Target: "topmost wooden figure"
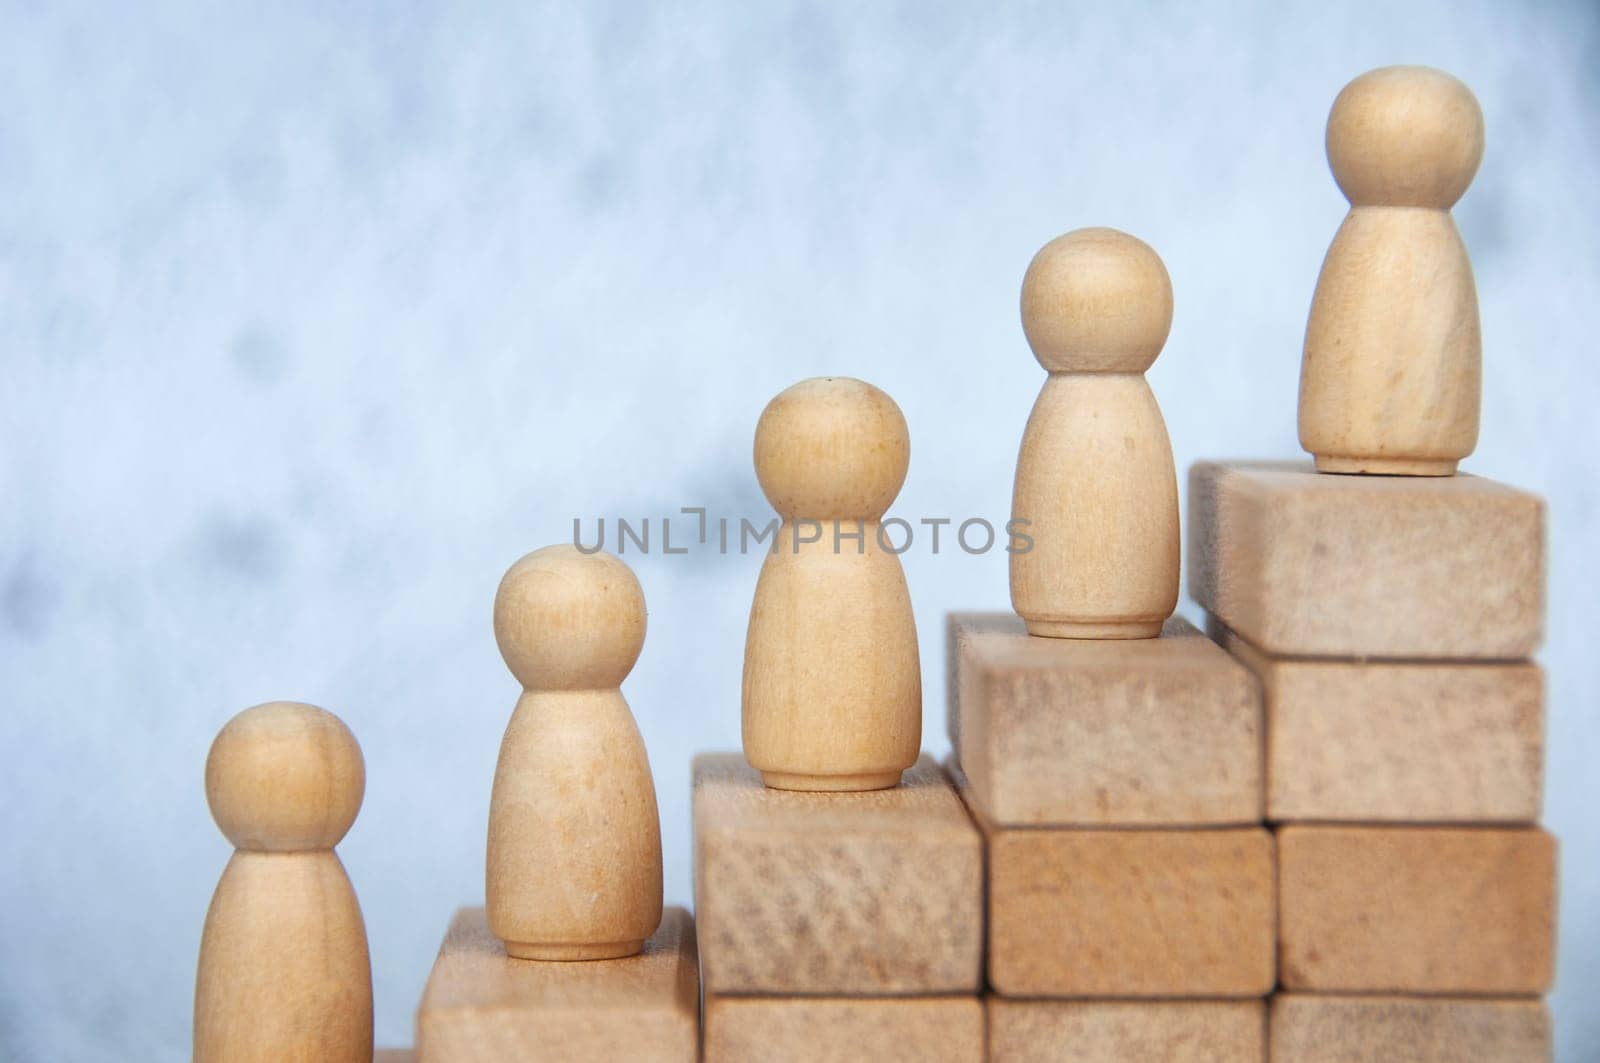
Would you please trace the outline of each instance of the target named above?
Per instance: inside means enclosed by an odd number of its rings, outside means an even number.
[[[1483,116],[1470,89],[1447,73],[1425,67],[1403,66],[1375,69],[1353,80],[1337,97],[1328,120],[1326,143],[1330,168],[1352,206],[1326,255],[1311,308],[1303,356],[1299,405],[1299,438],[1322,472],[1447,476],[1475,449],[1479,428],[1481,345],[1477,300],[1469,258],[1449,211],[1474,179],[1484,148]]]
[[[1110,228],[1074,230],[1046,244],[1030,263],[1022,287],[1022,326],[1035,355],[1050,375],[1034,404],[1022,441],[1015,477],[1012,517],[1033,545],[1010,554],[1011,601],[1032,635],[1087,639],[1151,638],[1157,635],[1177,604],[1180,556],[1178,501],[1174,461],[1161,411],[1143,375],[1159,354],[1169,334],[1173,309],[1171,283],[1160,257],[1142,241]]]
[[[524,689],[504,736],[494,778],[488,829],[486,895],[488,925],[513,958],[539,960],[594,960],[634,955],[657,930],[663,913],[661,845],[657,803],[645,746],[620,686],[639,656],[645,636],[646,610],[642,589],[628,565],[606,552],[586,554],[566,543],[538,550],[517,561],[502,578],[494,603],[494,632],[502,657]]]
[[[760,485],[783,520],[761,571],[752,604],[745,652],[742,697],[743,746],[746,758],[771,788],[813,791],[857,791],[892,787],[919,756],[922,706],[918,646],[910,598],[894,540],[879,522],[904,483],[909,461],[909,433],[901,410],[886,393],[860,380],[830,377],[805,380],[777,395],[761,414],[753,455]]]

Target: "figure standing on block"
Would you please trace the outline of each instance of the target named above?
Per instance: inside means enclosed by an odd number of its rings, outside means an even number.
[[[214,740],[206,763],[205,792],[215,822],[236,848],[217,886],[204,925],[196,981],[193,1054],[197,1063],[370,1063],[373,1057],[373,1018],[370,961],[362,914],[347,874],[333,849],[354,823],[364,795],[364,760],[354,736],[337,717],[311,705],[276,701],[248,709],[231,719]]]
[[[1299,438],[1322,472],[1449,476],[1476,445],[1479,427],[1481,347],[1477,301],[1469,258],[1449,211],[1476,174],[1484,146],[1483,116],[1469,88],[1448,74],[1425,67],[1387,67],[1364,74],[1345,87],[1334,103],[1327,125],[1327,153],[1333,175],[1352,206],[1326,255],[1312,304],[1303,355],[1299,405]]]
[[[746,759],[772,788],[817,791],[856,791],[893,787],[917,758],[921,742],[921,690],[918,645],[909,594],[897,552],[907,544],[886,533],[879,522],[903,484],[909,461],[909,433],[901,410],[885,392],[860,380],[833,377],[804,380],[773,398],[759,418],[753,455],[759,483],[783,521],[759,576],[748,626],[742,689],[743,745]]]
[[[646,634],[646,606],[640,584],[627,564],[607,552],[586,554],[567,544],[530,552],[510,568],[499,585],[494,606],[495,639],[510,670],[524,688],[503,739],[493,785],[487,844],[486,898],[489,926],[512,957],[534,960],[594,960],[634,955],[657,929],[662,916],[662,863],[658,807],[645,747],[620,685],[636,663]]]
[[[1160,353],[1170,330],[1173,308],[1170,279],[1158,255],[1142,241],[1113,229],[1091,227],[1056,238],[1039,251],[1026,271],[1021,298],[1022,326],[1037,359],[1050,374],[1033,407],[1022,440],[1014,484],[1012,520],[1026,523],[1033,547],[1009,556],[1012,605],[1034,636],[1093,639],[1156,637],[1177,603],[1180,556],[1178,502],[1174,461],[1160,409],[1143,375]]]

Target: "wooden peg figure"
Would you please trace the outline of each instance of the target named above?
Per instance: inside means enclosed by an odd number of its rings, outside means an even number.
[[[1304,348],[1299,401],[1299,438],[1322,472],[1449,476],[1477,444],[1481,393],[1481,344],[1477,301],[1469,257],[1449,211],[1475,176],[1484,148],[1483,116],[1470,90],[1450,75],[1430,68],[1401,66],[1377,69],[1355,79],[1337,96],[1327,124],[1327,153],[1333,175],[1352,206],[1326,255],[1311,308]]]
[[[636,663],[645,637],[646,611],[642,588],[626,563],[604,551],[586,554],[567,544],[539,549],[516,562],[503,577],[494,600],[494,631],[501,655],[524,689],[504,735],[493,784],[487,844],[486,894],[488,925],[512,957],[533,960],[598,960],[634,955],[658,928],[663,910],[661,844],[657,802],[646,749],[620,685]]]
[[[1023,329],[1037,359],[1050,374],[1036,400],[1023,435],[1014,484],[1012,517],[1032,539],[1032,547],[1009,556],[1012,605],[1032,635],[1088,639],[1155,638],[1177,603],[1180,553],[1178,502],[1174,461],[1161,411],[1143,374],[1159,355],[1170,330],[1173,307],[1170,279],[1158,255],[1142,241],[1114,229],[1092,228],[1071,232],[1046,244],[1032,260],[1023,281],[1021,304]]]
[[[370,962],[363,918],[351,884],[333,848],[353,825],[364,795],[364,763],[356,738],[336,716],[310,705],[278,701],[252,707],[234,717],[215,738],[206,763],[206,796],[215,822],[236,849],[219,882],[205,920],[199,958],[194,1007],[193,1058],[199,1063],[370,1063],[373,1057],[373,1017]]]
[[[910,598],[898,554],[907,543],[882,533],[881,518],[902,487],[909,463],[909,433],[901,410],[884,391],[856,379],[832,377],[804,380],[777,395],[760,415],[753,456],[760,485],[782,520],[757,582],[747,634],[742,691],[743,746],[746,758],[771,788],[814,791],[856,791],[893,787],[920,750],[922,705],[918,646]]]

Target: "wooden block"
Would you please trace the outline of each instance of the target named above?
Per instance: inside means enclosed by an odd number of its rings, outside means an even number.
[[[1226,463],[1199,462],[1189,476],[1189,592],[1196,602],[1254,645],[1276,655],[1403,658],[1518,659],[1531,655],[1542,639],[1544,606],[1544,504],[1537,496],[1474,476],[1420,477],[1317,475],[1308,463],[1270,462]]]
[[[852,1063],[862,1060],[914,1063],[980,1063],[984,1058],[984,1012],[979,997],[969,995],[901,998],[749,997],[706,997],[704,1063],[741,1063],[758,1060],[768,1063]]]
[[[1542,806],[1544,735],[1544,686],[1542,670],[1532,663],[1366,662],[1281,658],[1265,654],[1226,629],[1217,628],[1220,642],[1262,680],[1267,720],[1267,818],[1276,821],[1455,823],[1535,823]]]
[[[1265,1057],[1265,1004],[1261,1001],[1019,1001],[990,995],[987,999],[989,1063],[1192,1063],[1264,1063]]]
[[[695,1061],[698,1044],[698,972],[693,918],[683,908],[668,907],[658,929],[638,955],[619,959],[570,962],[517,960],[507,956],[503,944],[489,931],[484,908],[465,908],[456,913],[429,978],[417,1016],[417,1063],[447,1063],[512,1059]]]
[[[882,995],[975,992],[979,986],[982,950],[982,840],[948,779],[932,759],[924,755],[895,789],[819,795],[765,788],[758,773],[735,754],[697,756],[694,766],[695,885],[704,981],[707,993]]]
[[[948,620],[949,726],[953,747],[967,779],[967,797],[988,822],[1003,826],[1096,826],[1215,825],[1254,823],[1262,818],[1261,697],[1252,675],[1184,619],[1168,619],[1160,638],[1139,640],[1079,640],[1030,637],[1021,619],[1009,614],[951,614]]]
[[[1272,1063],[1366,1063],[1371,1060],[1403,1060],[1407,1063],[1541,1063],[1552,1058],[1551,1020],[1546,1006],[1538,1000],[1426,999],[1398,997],[1352,997],[1282,994],[1273,999],[1270,1012],[1270,1046]]]
[[[1256,997],[1270,992],[1274,984],[1274,889],[1273,838],[1262,828],[1162,831],[986,828],[989,846],[989,981],[995,991],[1011,997]]]
[[[1544,993],[1551,986],[1554,942],[1556,857],[1554,837],[1539,829],[1478,829],[1291,826],[1278,831],[1281,979],[1285,988],[1329,992],[1387,992],[1429,994],[1519,995]]]

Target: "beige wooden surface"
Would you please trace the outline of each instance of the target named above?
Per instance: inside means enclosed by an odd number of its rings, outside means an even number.
[[[1280,979],[1286,989],[1328,992],[1382,992],[1436,994],[1531,995],[1547,992],[1552,980],[1556,891],[1556,845],[1549,833],[1536,829],[1291,826],[1278,831],[1280,911]]]
[[[1065,1001],[1013,1000],[990,994],[986,999],[988,1027],[988,1063],[1249,1063],[1265,1063],[1265,1004],[1260,1001]]]
[[[984,1058],[984,1017],[982,1004],[978,996],[948,996],[896,998],[764,997],[710,996],[706,998],[704,1063],[859,1063],[980,1063]]]
[[[639,954],[615,959],[572,962],[518,960],[506,955],[503,945],[489,930],[483,908],[463,908],[455,914],[428,980],[417,1016],[417,1063],[497,1063],[502,1060],[582,1060],[653,1063],[694,1063],[698,1039],[698,978],[694,922],[687,910],[666,908],[660,925]]]
[[[1273,837],[1260,827],[1194,830],[998,829],[988,831],[988,981],[997,993],[1018,998],[1101,997],[1258,997],[1270,992],[1275,981]]]
[[[1532,663],[1336,661],[1272,657],[1219,626],[1216,632],[1223,644],[1262,680],[1267,720],[1267,815],[1274,821],[1433,823],[1534,823],[1542,807],[1544,744],[1544,675]]]
[[[1441,478],[1318,475],[1304,462],[1197,462],[1189,471],[1188,588],[1197,603],[1254,645],[1277,655],[1402,658],[1519,659],[1532,655],[1542,641],[1545,603],[1545,507],[1538,496],[1482,478],[1463,475]]]
[[[1253,823],[1261,820],[1262,732],[1259,689],[1249,672],[1181,617],[1168,620],[1161,638],[1142,640],[1079,640],[1030,638],[1021,620],[1009,614],[957,613],[947,619],[948,721],[953,749],[965,775],[968,799],[989,822],[1002,826],[1185,826]]]
[[[1547,1063],[1552,1057],[1551,1017],[1544,1003],[1536,1000],[1426,999],[1411,997],[1353,997],[1281,994],[1273,1000],[1270,1011],[1270,1042],[1272,1063],[1362,1063],[1379,1060],[1403,1060],[1407,1063]]]
[[[757,773],[733,753],[697,756],[694,767],[695,892],[707,992],[839,995],[874,995],[976,992],[980,979],[982,938],[982,841],[947,777],[931,757],[924,756],[894,789],[842,794],[810,794],[764,788]]]

